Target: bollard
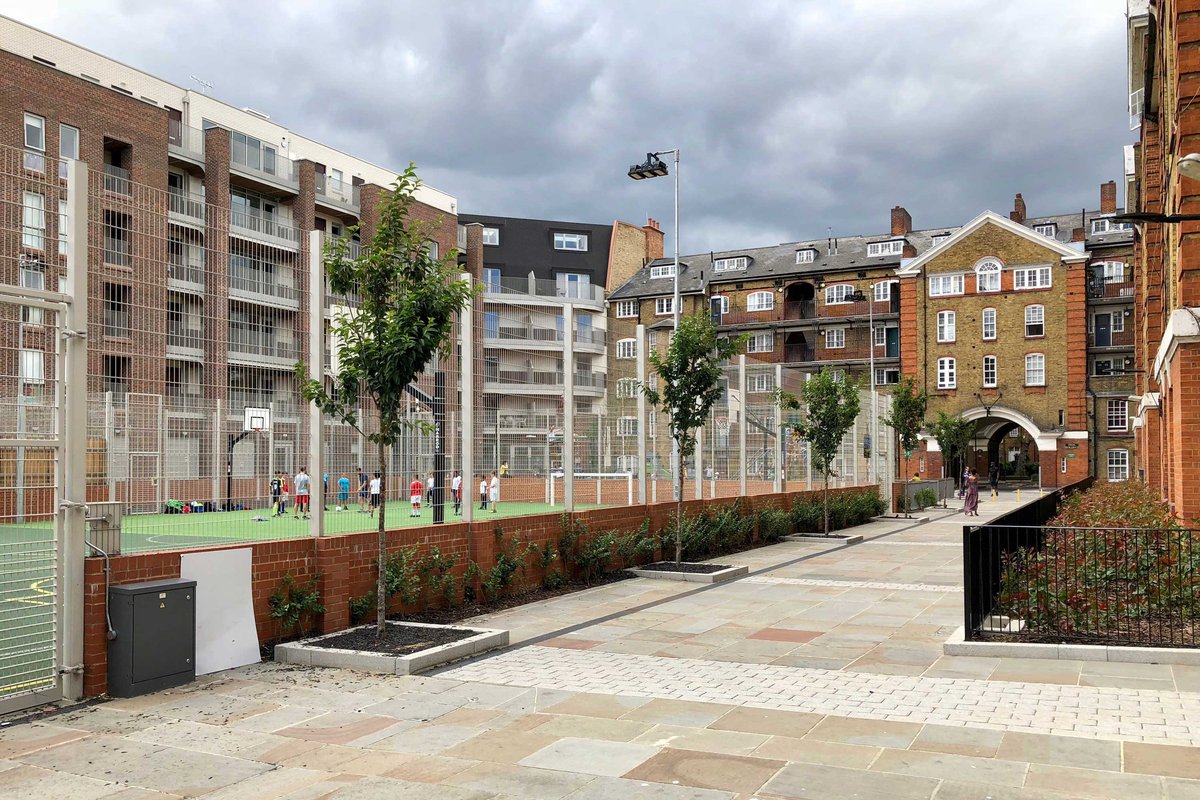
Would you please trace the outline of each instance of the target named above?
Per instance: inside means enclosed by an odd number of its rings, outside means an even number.
[[[1020,498],[1021,490],[1018,488],[1016,491],[1016,500],[1019,504],[1020,502]]]

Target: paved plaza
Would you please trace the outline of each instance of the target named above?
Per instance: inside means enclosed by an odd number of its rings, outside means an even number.
[[[155,800],[180,797],[311,800],[540,798],[546,800],[761,798],[870,799],[1156,798],[1200,800],[1200,667],[942,656],[942,644],[962,623],[961,514],[935,511],[929,523],[878,522],[856,529],[864,543],[787,542],[722,560],[750,565],[750,576],[713,587],[636,578],[477,619],[478,624],[511,630],[513,647],[418,678],[263,664],[210,676],[187,688],[104,703],[0,730],[0,798]],[[984,519],[1016,505],[1015,497],[982,501]]]

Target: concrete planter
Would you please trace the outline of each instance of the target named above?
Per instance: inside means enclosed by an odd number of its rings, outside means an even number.
[[[632,568],[628,571],[639,577],[666,580],[683,581],[701,583],[716,583],[730,580],[748,574],[748,566],[732,566],[725,569],[709,573],[680,572],[667,570],[651,570],[636,568]]]
[[[894,514],[892,515],[886,515],[871,517],[872,521],[902,522],[906,522],[914,524],[921,524],[930,522],[930,517],[926,516],[919,516],[915,515],[907,517],[902,514]]]
[[[1175,664],[1179,665],[1200,666],[1200,649],[1066,644],[976,641],[965,642],[963,628],[959,627],[943,646],[944,655],[1004,658],[1023,658],[1053,660],[1099,661],[1121,663]]]
[[[275,649],[275,662],[308,666],[341,668],[359,671],[403,675],[413,674],[486,651],[506,646],[509,642],[509,631],[490,630],[407,622],[388,624],[402,624],[415,627],[446,628],[472,631],[475,635],[450,643],[403,656],[389,655],[367,651],[338,649],[313,646],[313,642],[344,634],[342,631],[305,640],[278,645]]]
[[[794,534],[782,537],[784,541],[801,542],[819,542],[850,545],[859,543],[863,541],[862,535],[852,535],[840,534],[835,532],[828,535],[818,534]]]

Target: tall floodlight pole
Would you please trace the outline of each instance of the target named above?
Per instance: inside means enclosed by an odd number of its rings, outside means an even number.
[[[869,330],[868,334],[869,372],[871,400],[871,418],[869,427],[871,439],[871,454],[868,460],[870,480],[874,482],[878,482],[877,459],[878,440],[877,435],[877,395],[874,352],[875,348],[875,330],[873,320],[873,309],[876,285],[885,281],[868,284],[868,291],[866,295],[857,290],[850,298],[854,300],[864,300],[868,303]]]
[[[680,150],[676,148],[647,153],[645,163],[631,166],[628,171],[628,176],[632,179],[637,180],[665,176],[669,171],[667,166],[660,157],[667,154],[673,155],[674,167],[674,259],[672,307],[673,333],[678,330],[681,312],[679,254],[679,188]],[[682,470],[678,449],[678,444],[674,439],[672,444],[673,480],[673,491],[679,491],[679,476]],[[644,424],[644,420],[638,420],[639,426]]]

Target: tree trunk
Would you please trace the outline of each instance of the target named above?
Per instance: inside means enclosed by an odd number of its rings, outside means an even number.
[[[387,468],[387,447],[381,440],[378,446],[380,480],[380,501],[377,534],[378,560],[378,571],[376,592],[377,596],[377,638],[382,638],[385,630],[387,598],[386,593],[386,577],[387,543],[385,521]]]
[[[677,478],[676,523],[675,561],[677,567],[681,564],[682,556],[682,524],[683,520],[682,507],[685,483],[683,468],[683,459],[681,454],[677,468]]]
[[[828,493],[829,489],[829,473],[826,469],[824,476],[824,490],[823,494],[824,498],[824,534],[829,535],[829,497]]]

